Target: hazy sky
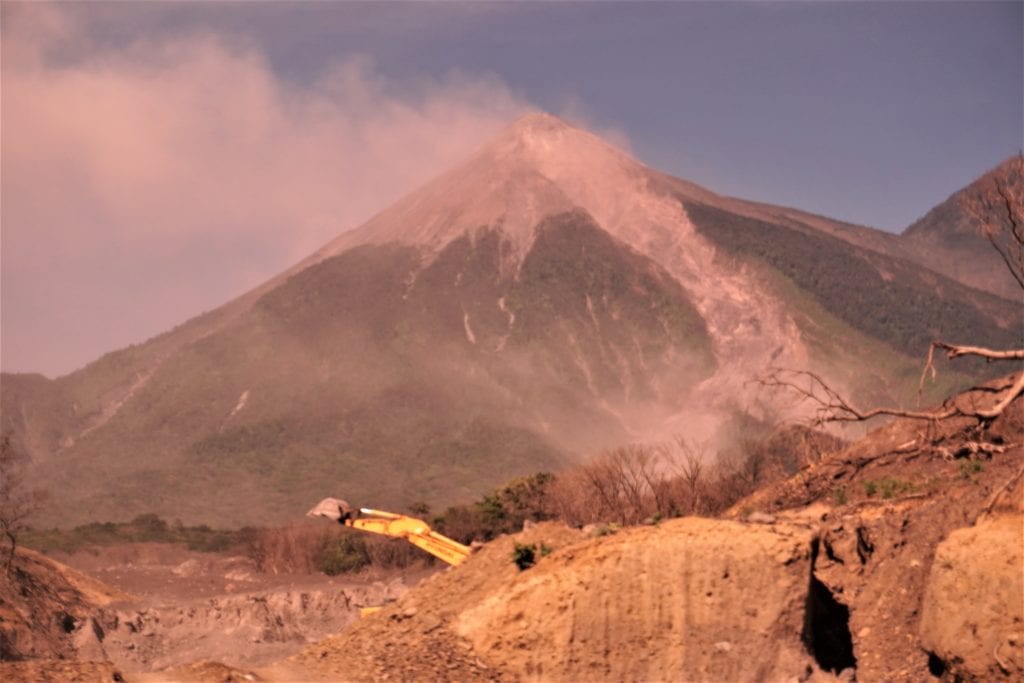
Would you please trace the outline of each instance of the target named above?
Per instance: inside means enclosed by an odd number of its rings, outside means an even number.
[[[625,145],[639,160],[722,193],[782,204],[896,232],[1024,145],[1024,8],[1023,2],[543,3],[123,3],[27,4],[2,2],[2,111],[0,367],[7,371],[69,372],[113,349],[143,341],[260,283],[460,159],[522,113],[548,110]]]

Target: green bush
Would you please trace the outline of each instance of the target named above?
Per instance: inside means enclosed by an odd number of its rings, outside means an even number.
[[[316,568],[326,574],[330,576],[357,571],[366,567],[370,564],[370,558],[364,540],[352,534],[346,534],[336,537],[326,537],[315,559]]]
[[[838,487],[832,491],[832,498],[835,505],[838,506],[846,505],[848,502],[848,494],[845,487]]]
[[[523,571],[531,567],[536,563],[537,547],[535,544],[527,545],[516,542],[514,546],[512,557],[513,561],[520,570]]]
[[[473,504],[450,507],[441,515],[432,520],[432,524],[438,531],[463,543],[469,543],[475,540],[489,541],[504,533],[514,533],[520,531],[526,521],[540,522],[551,518],[545,508],[547,491],[555,476],[546,472],[539,472],[528,476],[518,478],[496,488]]]
[[[977,460],[961,460],[958,467],[961,478],[965,480],[969,480],[975,483],[977,482],[977,474],[984,470],[983,464]]]
[[[112,545],[122,543],[150,542],[163,543],[184,543],[191,550],[203,552],[222,552],[244,543],[247,530],[236,531],[213,529],[206,525],[186,527],[177,522],[172,526],[155,514],[149,513],[138,516],[128,523],[94,522],[69,529],[26,529],[23,542],[25,546],[44,552],[60,551],[72,553],[84,547]]]
[[[916,487],[911,483],[891,476],[887,476],[878,480],[868,480],[863,483],[865,494],[869,497],[873,497],[876,493],[880,493],[883,499],[890,499],[899,494],[913,491]]]

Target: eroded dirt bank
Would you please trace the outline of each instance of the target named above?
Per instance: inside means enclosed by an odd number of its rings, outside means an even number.
[[[556,524],[542,524],[514,538],[502,538],[488,545],[463,566],[428,579],[393,606],[345,633],[308,648],[292,661],[323,677],[350,680],[374,680],[385,674],[416,679],[575,681],[586,680],[686,680],[690,681],[824,679],[804,645],[805,617],[811,589],[812,525],[797,522],[770,525],[688,518],[618,532],[613,536],[594,539]],[[510,561],[515,543],[551,548],[552,552],[523,572]]]
[[[144,607],[102,608],[74,632],[78,656],[85,659],[113,662],[126,672],[156,670],[204,659],[217,659],[228,664],[249,667],[263,665],[291,654],[299,647],[342,630],[358,618],[360,606],[383,604],[404,592],[403,584],[372,583],[365,585],[333,586],[232,595]]]
[[[64,558],[116,584],[111,586],[64,564],[28,550],[20,550],[13,576],[0,576],[0,680],[112,680],[113,673],[135,680],[139,674],[211,659],[248,669],[292,655],[305,645],[342,630],[359,617],[360,607],[384,604],[402,595],[427,570],[411,571],[407,576],[393,575],[337,578],[302,575],[260,575],[244,557],[191,552],[169,544],[126,544]],[[77,670],[73,662],[97,662]]]

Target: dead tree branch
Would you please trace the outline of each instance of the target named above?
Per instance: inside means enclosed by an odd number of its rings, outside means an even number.
[[[1024,372],[1019,373],[1009,389],[992,408],[985,409],[961,405],[955,396],[937,410],[907,410],[898,408],[880,407],[865,410],[857,407],[814,372],[781,368],[774,368],[757,380],[758,385],[775,390],[784,390],[794,393],[803,401],[810,402],[814,407],[813,423],[817,425],[839,422],[859,422],[882,416],[886,416],[935,421],[956,417],[969,417],[986,423],[1000,415],[1013,400],[1024,392]]]
[[[998,360],[1024,360],[1024,349],[994,350],[982,347],[959,345],[954,345],[939,341],[933,341],[929,348],[926,363],[920,379],[918,390],[918,401],[920,405],[925,380],[929,376],[934,380],[936,376],[936,370],[934,364],[934,353],[936,349],[945,350],[947,358],[951,359],[963,356],[975,356],[984,358],[989,361]],[[998,403],[990,409],[984,410],[976,410],[971,416],[986,419],[993,419],[1002,413],[1009,404],[1024,392],[1024,372],[1021,372],[1010,389]]]

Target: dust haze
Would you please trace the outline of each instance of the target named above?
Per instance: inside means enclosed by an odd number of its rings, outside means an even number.
[[[63,374],[112,349],[147,338],[262,282],[468,153],[530,106],[496,77],[456,74],[400,90],[367,59],[356,54],[325,69],[314,82],[299,87],[274,74],[264,55],[243,40],[204,32],[139,40],[120,51],[94,44],[86,29],[55,5],[4,7],[3,58],[4,333],[2,363],[5,370]]]

